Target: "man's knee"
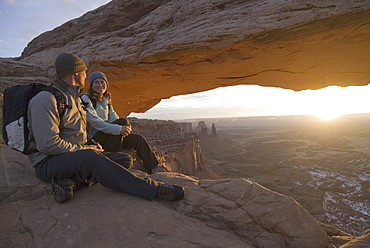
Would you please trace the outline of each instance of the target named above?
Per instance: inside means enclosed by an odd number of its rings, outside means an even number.
[[[120,152],[112,152],[110,153],[104,153],[109,159],[121,165],[127,169],[130,169],[133,165],[133,160],[132,156],[126,153]]]
[[[84,149],[86,150],[81,150],[76,152],[77,158],[78,159],[80,159],[84,161],[89,160],[94,160],[98,157],[101,157],[101,153],[93,149]]]

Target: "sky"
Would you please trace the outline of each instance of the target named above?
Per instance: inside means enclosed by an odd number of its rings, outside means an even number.
[[[171,97],[170,99],[165,99],[145,113],[133,113],[129,116],[141,118],[183,120],[183,119],[236,117],[253,116],[296,115],[314,115],[324,119],[334,118],[343,114],[358,113],[370,113],[370,86],[342,87],[333,86],[315,91],[310,90],[297,92],[278,88],[254,86],[250,85],[240,85],[220,88],[194,94]],[[85,13],[109,2],[109,0],[0,0],[0,57],[18,57],[29,42],[43,32],[51,30],[72,19],[80,17]]]
[[[345,114],[362,113],[370,113],[370,86],[356,86],[344,87],[332,86],[317,90],[296,91],[270,87],[264,87],[252,85],[240,85],[236,86],[223,87],[208,91],[188,95],[176,96],[163,100],[153,108],[144,113],[132,113],[130,117],[154,119],[165,119],[178,120],[202,118],[216,118],[235,117],[258,116],[297,115],[310,115],[315,116],[324,120],[330,120]]]
[[[109,2],[109,0],[0,0],[0,57],[18,57],[29,42],[43,32],[51,30],[72,19],[79,17],[85,13]]]

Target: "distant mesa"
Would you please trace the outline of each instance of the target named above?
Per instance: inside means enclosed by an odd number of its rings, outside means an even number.
[[[213,137],[217,138],[218,136],[214,122],[212,125],[210,133],[209,130],[205,122],[206,121],[200,121],[195,129],[195,131],[201,139],[201,137]]]

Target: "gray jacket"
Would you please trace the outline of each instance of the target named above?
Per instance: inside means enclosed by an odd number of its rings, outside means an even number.
[[[33,166],[34,166],[46,157],[62,154],[68,152],[72,152],[89,148],[84,144],[87,142],[86,119],[86,113],[82,106],[81,100],[79,96],[80,90],[78,86],[71,85],[57,78],[54,82],[53,87],[57,88],[63,93],[67,107],[62,118],[60,119],[55,98],[50,92],[42,91],[32,98],[29,104],[28,111],[28,119],[29,117],[28,127],[30,131],[30,135],[34,137],[35,141],[33,145],[39,151],[29,155]]]

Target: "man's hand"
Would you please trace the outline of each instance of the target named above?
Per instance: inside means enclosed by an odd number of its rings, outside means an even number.
[[[120,134],[121,135],[124,137],[128,136],[131,132],[132,130],[132,129],[131,125],[124,125],[121,127]]]

